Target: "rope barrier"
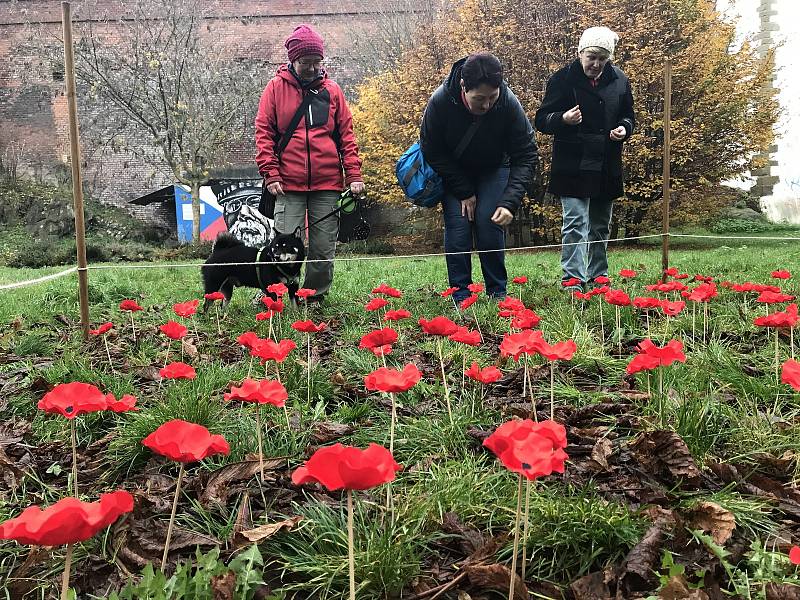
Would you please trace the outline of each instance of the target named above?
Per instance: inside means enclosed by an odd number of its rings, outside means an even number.
[[[77,267],[73,266],[63,271],[45,276],[36,279],[19,282],[8,284],[0,285],[0,291],[23,287],[40,283],[56,279],[77,271]]]
[[[365,261],[414,259],[497,252],[514,252],[560,248],[566,246],[600,243],[612,243],[667,237],[681,238],[716,239],[731,241],[744,240],[792,241],[800,243],[799,237],[767,236],[734,236],[666,233],[668,234],[654,234],[581,242],[551,244],[510,248],[502,250],[477,250],[457,252],[423,253],[419,254],[341,257],[330,259],[306,259],[305,263],[332,262],[358,262]],[[131,264],[90,265],[84,269],[95,271],[108,270],[139,269],[197,268],[262,265],[269,264],[287,264],[294,261],[262,261],[258,262],[240,262],[204,264],[200,263],[146,264]],[[14,289],[50,281],[78,271],[77,265],[60,272],[30,280],[0,285],[0,291]]]

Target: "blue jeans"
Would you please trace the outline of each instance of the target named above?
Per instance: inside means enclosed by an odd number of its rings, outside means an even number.
[[[504,167],[479,176],[476,182],[476,203],[474,221],[470,222],[466,215],[461,215],[461,201],[447,192],[443,199],[443,212],[445,229],[444,242],[446,252],[470,252],[474,246],[477,250],[499,250],[495,252],[481,252],[479,258],[487,295],[502,298],[506,296],[507,274],[504,262],[505,234],[504,228],[492,222],[491,218],[506,187],[509,175],[509,169]],[[450,286],[460,288],[452,295],[456,301],[461,301],[471,294],[466,287],[472,282],[471,254],[447,255],[446,261]]]
[[[563,222],[562,227],[562,244],[574,244],[562,246],[561,263],[563,273],[562,282],[574,277],[585,283],[601,276],[607,276],[608,267],[606,250],[613,207],[613,201],[603,201],[581,198],[561,196]],[[600,242],[589,244],[585,242]]]

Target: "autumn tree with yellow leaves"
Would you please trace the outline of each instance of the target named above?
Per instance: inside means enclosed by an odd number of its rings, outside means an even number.
[[[718,189],[720,182],[736,178],[759,166],[757,156],[766,151],[774,139],[773,126],[779,114],[774,92],[766,85],[773,76],[773,56],[759,57],[748,43],[734,50],[734,26],[721,19],[712,0],[605,0],[601,5],[589,0],[533,0],[523,3],[513,0],[465,0],[443,19],[423,25],[417,33],[417,43],[401,57],[394,69],[367,79],[359,88],[359,99],[354,108],[355,125],[363,156],[367,183],[381,201],[402,201],[403,196],[393,177],[396,158],[417,138],[422,112],[429,97],[457,59],[477,50],[490,50],[502,60],[509,84],[532,118],[542,99],[548,76],[574,58],[582,29],[602,23],[621,35],[614,61],[632,80],[638,129],[625,146],[626,196],[616,203],[615,222],[629,235],[658,227],[661,210],[662,182],[664,63],[668,56],[672,62],[672,211],[674,223],[700,222],[713,217],[722,207]],[[561,210],[551,197],[529,199],[521,216],[541,239],[552,239],[557,234]],[[544,135],[537,138],[546,170],[550,160],[550,138]]]

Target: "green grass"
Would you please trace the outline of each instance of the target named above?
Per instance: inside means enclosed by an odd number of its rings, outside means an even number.
[[[415,318],[454,314],[452,302],[437,296],[447,285],[443,258],[337,262],[335,284],[326,304],[309,316],[330,323],[330,352],[318,357],[316,340],[310,390],[307,386],[306,338],[288,327],[301,313],[285,314],[279,327],[281,336],[293,338],[299,346],[279,370],[288,391],[292,429],[287,429],[282,409],[262,408],[263,453],[298,467],[316,445],[314,424],[323,421],[353,425],[353,432],[335,441],[362,446],[372,442],[388,445],[390,411],[383,397],[365,391],[362,377],[381,363],[357,345],[361,335],[378,324],[376,316],[363,310],[373,286],[383,282],[403,290],[404,297],[391,305],[410,309],[415,317],[399,324],[400,340],[386,362],[396,368],[413,359],[430,367],[420,384],[396,397],[400,408],[394,456],[405,467],[392,487],[394,514],[385,512],[385,488],[359,495],[356,528],[359,598],[381,598],[408,592],[412,581],[429,578],[430,565],[446,559],[457,535],[443,533],[441,524],[449,512],[487,537],[509,532],[514,518],[516,483],[471,433],[490,430],[510,417],[505,404],[529,402],[517,395],[475,401],[472,383],[461,391],[461,363],[497,364],[506,374],[519,367],[490,348],[469,348],[447,341],[442,345],[450,386],[453,423],[448,416],[438,364],[437,343],[420,333]],[[149,467],[173,476],[177,469],[142,446],[140,441],[167,419],[179,418],[199,423],[229,439],[231,454],[190,466],[190,477],[241,459],[255,451],[256,425],[254,406],[223,403],[222,394],[248,374],[249,361],[232,340],[247,329],[266,335],[265,324],[254,321],[253,290],[238,290],[222,321],[222,336],[217,335],[214,311],[196,316],[184,358],[198,369],[197,380],[150,382],[142,370],[165,364],[168,346],[156,327],[172,317],[172,303],[201,297],[199,267],[131,269],[125,264],[109,264],[110,269],[89,270],[90,314],[93,326],[110,319],[116,324],[108,338],[112,359],[110,366],[101,340],[79,338],[76,275],[3,293],[0,303],[0,376],[25,370],[6,400],[5,418],[31,423],[26,443],[60,445],[68,454],[69,428],[64,420],[35,410],[42,384],[81,380],[93,383],[106,392],[137,395],[141,411],[118,415],[85,415],[76,421],[81,448],[110,436],[105,477],[81,487],[90,496]],[[677,336],[686,340],[687,362],[665,370],[666,395],[660,413],[653,402],[624,392],[647,389],[645,375],[625,376],[629,352],[616,356],[616,341],[632,345],[645,335],[645,322],[630,310],[623,310],[622,331],[614,331],[614,307],[602,304],[606,341],[601,341],[598,299],[585,306],[571,303],[558,286],[560,270],[556,252],[508,252],[508,275],[527,275],[530,281],[521,291],[523,300],[542,317],[540,328],[550,342],[573,338],[579,347],[573,360],[558,364],[554,386],[556,405],[584,406],[599,402],[633,402],[642,429],[665,427],[680,433],[699,466],[718,460],[756,466],[760,454],[800,453],[798,396],[774,380],[774,340],[751,324],[763,309],[726,290],[712,306],[711,334],[707,343],[693,339],[690,308],[668,324],[660,315],[652,318],[650,334],[657,342]],[[620,560],[637,543],[648,522],[639,512],[600,492],[596,481],[578,485],[555,478],[537,483],[532,498],[527,572],[531,578],[561,585]],[[287,597],[340,598],[347,588],[346,520],[339,498],[294,488],[293,504],[275,505],[274,489],[264,486],[261,501],[266,522],[278,521],[281,510],[305,516],[298,529],[272,537],[261,546],[274,593]],[[685,272],[715,275],[721,280],[769,282],[770,270],[800,266],[800,243],[755,240],[730,242],[672,240],[671,264]],[[714,501],[734,513],[740,530],[750,539],[772,539],[782,516],[772,506],[727,488],[712,494],[675,493],[677,506],[687,508],[700,499]],[[180,526],[228,542],[240,505],[236,495],[224,507],[202,508],[191,489],[186,489]],[[28,472],[14,492],[0,497],[0,520],[16,514],[31,502],[52,503],[63,490],[69,466],[61,474]],[[640,296],[661,271],[657,241],[635,248],[611,249],[609,273],[632,267],[642,274],[627,287]],[[482,299],[475,307],[484,336],[500,336],[509,328],[491,303]],[[0,542],[0,576],[24,561],[26,549]],[[55,272],[60,269],[0,269],[0,285]],[[116,308],[124,298],[135,298],[146,310],[135,315],[137,342],[132,341],[129,318]],[[550,402],[549,373],[544,369],[532,389],[542,408]],[[634,435],[609,418],[594,422],[608,425],[620,445]],[[494,559],[510,561],[510,547],[506,544]],[[772,558],[752,551],[747,564]],[[796,278],[783,285],[794,294],[800,292]],[[168,347],[172,360],[181,357],[177,342]],[[256,363],[251,374],[262,378],[265,369]],[[788,342],[781,340],[782,359],[788,358]],[[290,487],[283,472],[274,485]],[[533,358],[530,367],[539,369],[543,359]]]

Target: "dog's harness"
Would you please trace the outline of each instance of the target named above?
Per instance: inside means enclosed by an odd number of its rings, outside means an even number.
[[[259,288],[263,291],[267,291],[263,281],[260,267],[262,267],[261,262],[262,252],[269,247],[262,247],[258,249],[255,262],[256,271]],[[281,275],[283,275],[287,282],[294,282],[299,281],[299,275],[290,275],[285,272],[282,264],[274,264],[275,267]],[[273,260],[277,257],[271,254],[270,255]]]

